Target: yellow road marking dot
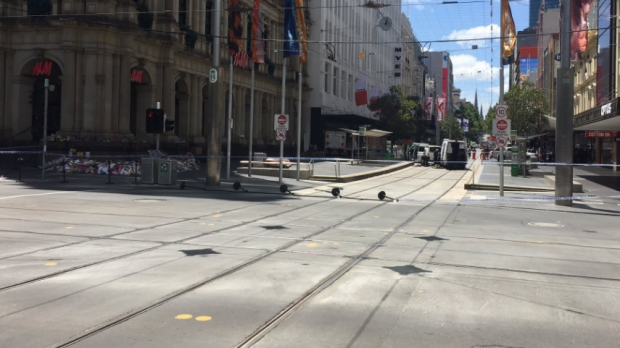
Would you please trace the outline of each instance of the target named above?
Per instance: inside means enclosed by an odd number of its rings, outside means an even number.
[[[46,266],[55,266],[58,264],[55,262],[49,262],[44,264]]]
[[[215,224],[211,223],[207,225],[212,226]]]
[[[326,245],[330,243],[326,241],[325,241],[322,243]]]
[[[374,218],[379,218],[379,216],[374,216]]]
[[[218,214],[213,216],[216,218],[218,218],[222,216]]]
[[[318,246],[318,244],[316,243],[310,243],[306,246],[313,248]]]
[[[427,233],[430,231],[426,229],[423,229],[422,232]]]
[[[180,314],[175,317],[175,319],[184,320],[191,319],[193,316],[190,314]]]
[[[202,222],[204,223],[200,223],[200,225],[206,225],[206,223]]]
[[[67,226],[66,229],[74,229],[74,227],[72,226]]]
[[[212,320],[212,317],[208,316],[199,316],[194,319],[197,321],[208,321]]]
[[[332,243],[335,245],[340,245],[340,243],[336,242]]]

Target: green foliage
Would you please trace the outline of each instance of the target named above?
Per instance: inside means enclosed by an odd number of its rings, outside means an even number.
[[[186,47],[190,50],[194,49],[198,38],[198,34],[188,26],[186,26],[179,29],[182,29],[180,30],[185,32],[185,43]]]
[[[394,142],[401,140],[413,139],[416,134],[416,128],[417,120],[421,117],[416,117],[416,109],[419,108],[419,103],[416,103],[413,98],[406,95],[400,86],[391,86],[389,93],[379,98],[373,106],[379,109],[378,113],[380,120],[380,129],[392,132],[392,138]]]
[[[459,140],[463,139],[464,133],[455,115],[449,114],[447,118],[439,122],[441,133],[441,139],[446,139],[446,138]]]
[[[505,94],[504,99],[508,107],[508,117],[511,121],[511,129],[517,131],[518,136],[529,136],[542,133],[549,124],[548,120],[544,117],[546,109],[548,111],[548,102],[545,95],[541,90],[537,89],[533,83],[527,81],[519,85],[513,86],[508,93]]]
[[[50,0],[27,0],[27,16],[40,16],[47,15],[51,14],[52,10],[52,5]]]

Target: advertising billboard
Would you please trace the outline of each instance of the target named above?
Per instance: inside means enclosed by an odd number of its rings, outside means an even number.
[[[596,31],[598,24],[597,12],[596,8],[597,2],[596,0],[571,0],[571,60],[574,61],[580,60],[587,50],[589,40],[596,39]]]

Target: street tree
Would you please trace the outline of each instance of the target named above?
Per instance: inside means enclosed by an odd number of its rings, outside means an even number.
[[[419,104],[414,101],[412,97],[406,95],[402,90],[401,86],[391,86],[389,92],[381,97],[372,105],[373,109],[378,109],[377,113],[379,116],[381,129],[392,132],[392,138],[395,142],[408,139],[413,139],[416,133],[416,114],[415,110],[418,108]]]
[[[453,114],[449,114],[447,118],[440,122],[440,127],[442,139],[448,138],[451,139],[455,139],[459,140],[463,139],[464,132],[463,131],[456,116]]]
[[[511,121],[511,129],[516,130],[518,135],[526,137],[542,133],[549,124],[548,120],[544,117],[546,109],[548,111],[548,102],[546,96],[542,90],[537,89],[533,83],[526,81],[520,85],[516,85],[511,88],[509,92],[504,95],[504,99],[508,107],[508,117]]]

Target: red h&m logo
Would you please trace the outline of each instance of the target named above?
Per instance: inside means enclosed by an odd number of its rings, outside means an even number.
[[[52,61],[39,61],[41,62],[37,62],[32,71],[32,75],[35,76],[47,76],[51,75],[52,63]]]
[[[247,67],[248,57],[248,52],[246,51],[239,51],[234,57],[234,65],[238,67],[246,69],[245,68]]]
[[[131,82],[140,83],[144,82],[143,81],[143,77],[144,71],[142,70],[137,69],[133,69],[131,72]]]

